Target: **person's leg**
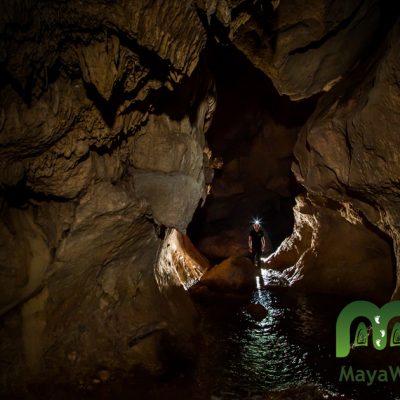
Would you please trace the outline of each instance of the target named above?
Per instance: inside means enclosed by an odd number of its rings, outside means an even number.
[[[257,248],[253,248],[252,255],[253,253],[253,263],[255,266],[259,266],[260,265],[261,249]]]
[[[253,247],[251,254],[252,263],[255,264],[256,260],[256,253]]]
[[[257,266],[260,266],[261,258],[261,250],[259,250],[256,254],[256,260]]]

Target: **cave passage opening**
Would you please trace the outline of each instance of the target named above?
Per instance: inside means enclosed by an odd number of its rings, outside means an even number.
[[[206,139],[213,156],[214,176],[209,194],[203,207],[198,207],[188,228],[188,235],[203,254],[213,261],[218,261],[231,256],[244,255],[248,253],[247,236],[255,219],[259,219],[266,238],[266,255],[272,253],[286,237],[291,234],[293,227],[293,209],[295,197],[304,190],[296,181],[291,169],[293,158],[293,150],[299,131],[315,108],[318,96],[302,101],[292,101],[287,97],[279,94],[268,77],[254,66],[240,51],[230,45],[213,43],[209,47],[207,56],[208,64],[215,81],[217,104],[212,123],[206,135]]]

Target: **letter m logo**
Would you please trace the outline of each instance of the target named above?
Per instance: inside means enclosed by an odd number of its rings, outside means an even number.
[[[372,328],[372,337],[374,348],[379,351],[387,347],[387,330],[388,324],[392,318],[400,316],[400,300],[387,302],[382,308],[378,308],[375,304],[367,301],[355,301],[345,306],[338,316],[336,324],[336,357],[341,358],[347,357],[350,352],[350,331],[352,322],[357,318],[362,317],[366,318],[371,322]],[[365,324],[361,322],[357,331],[355,341],[355,346],[359,345],[368,346],[367,330]],[[392,331],[391,346],[399,346],[400,324],[396,323]],[[360,334],[361,338],[356,337]],[[360,344],[356,344],[358,340]]]

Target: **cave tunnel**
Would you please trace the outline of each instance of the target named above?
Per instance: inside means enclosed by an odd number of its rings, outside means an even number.
[[[53,399],[284,399],[399,399],[399,385],[386,368],[399,362],[395,318],[383,332],[394,340],[382,351],[375,350],[371,337],[355,338],[348,357],[341,359],[336,352],[336,318],[346,305],[360,300],[397,307],[399,299],[400,198],[399,194],[400,104],[400,2],[387,0],[125,0],[50,1],[3,0],[0,7],[0,398]],[[255,266],[248,249],[248,236],[254,220],[259,218],[267,243],[262,263]],[[362,335],[368,335],[372,325],[364,317]],[[352,337],[358,334],[354,323],[347,327]]]
[[[217,105],[211,126],[206,134],[206,139],[214,158],[222,164],[215,170],[210,192],[203,207],[199,207],[188,229],[188,234],[202,252],[210,258],[217,260],[236,255],[244,255],[248,252],[247,239],[248,233],[255,219],[260,219],[267,238],[266,255],[272,253],[284,239],[292,233],[294,199],[303,189],[296,181],[291,171],[291,166],[293,159],[293,149],[299,131],[315,108],[317,96],[303,101],[293,102],[286,96],[279,95],[269,78],[250,63],[243,54],[231,46],[214,45],[207,55],[209,67],[215,80]]]

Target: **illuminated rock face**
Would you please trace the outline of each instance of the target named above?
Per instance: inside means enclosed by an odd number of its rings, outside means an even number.
[[[386,52],[363,66],[353,75],[321,98],[314,114],[310,118],[300,133],[295,149],[296,161],[292,167],[297,179],[307,190],[311,201],[324,198],[315,211],[315,216],[326,213],[331,215],[329,224],[335,236],[335,227],[347,225],[347,219],[353,226],[354,234],[341,235],[339,229],[334,239],[338,247],[335,259],[355,272],[353,276],[347,276],[347,283],[343,283],[343,291],[372,295],[379,292],[388,300],[394,288],[394,298],[399,297],[399,195],[398,191],[399,127],[400,118],[399,107],[400,91],[397,83],[400,66],[398,55],[400,30],[397,22],[384,42]],[[283,246],[288,248],[291,241],[316,252],[311,258],[311,263],[317,262],[324,271],[319,271],[326,276],[331,275],[331,282],[322,281],[318,283],[319,290],[328,290],[335,286],[334,281],[342,282],[345,275],[337,270],[336,275],[329,269],[332,261],[323,250],[322,234],[319,238],[320,245],[297,239],[297,234],[308,226],[300,216],[296,222],[294,235]],[[380,233],[394,251],[392,274],[389,267],[391,249],[385,247],[375,232]],[[297,258],[307,253],[300,251],[289,264],[306,265],[310,260]],[[370,245],[359,240],[358,232],[372,240]],[[277,261],[282,257],[287,251],[281,248],[276,256]],[[365,260],[361,263],[353,258],[364,254]],[[304,280],[310,282],[315,278],[304,273]],[[359,279],[360,274],[365,274],[369,277]],[[314,211],[306,211],[309,216],[314,215]],[[334,291],[341,292],[340,284]],[[299,207],[298,216],[303,213]],[[359,288],[362,281],[364,288]],[[315,281],[314,289],[318,289]],[[397,274],[395,266],[397,260]]]
[[[299,195],[294,211],[295,223],[292,235],[283,241],[278,250],[266,260],[265,267],[282,270],[289,281],[291,287],[312,292],[321,292],[346,295],[362,298],[368,298],[377,301],[385,301],[390,297],[394,289],[395,275],[392,250],[390,242],[386,236],[377,230],[367,229],[362,220],[356,218],[346,206],[327,199],[314,196],[303,197]]]
[[[322,221],[318,226],[306,223],[302,215],[302,207],[297,207],[294,233],[272,258],[282,267],[298,267],[292,277],[296,284],[309,290],[371,296],[378,292],[387,300],[395,288],[394,296],[399,297],[399,272],[395,273],[395,264],[399,265],[399,198],[398,194],[399,102],[398,72],[400,67],[397,55],[399,48],[398,6],[391,8],[387,2],[370,1],[328,2],[276,2],[269,8],[263,4],[246,5],[242,3],[220,2],[214,11],[207,2],[199,2],[211,17],[226,27],[230,42],[243,52],[254,65],[270,77],[276,89],[294,100],[305,99],[317,94],[318,100],[315,110],[300,130],[294,147],[292,169],[297,181],[307,190],[309,202],[316,205],[305,213],[307,217]],[[355,232],[335,236],[334,264],[323,235],[330,237],[328,226],[333,230]],[[307,232],[318,240],[312,243],[307,239],[299,240],[297,232]],[[221,3],[227,3],[237,10],[227,14],[222,12]],[[236,193],[244,188],[240,184],[230,185],[227,178],[229,190]],[[360,252],[356,258],[348,244],[354,240],[354,247]],[[226,166],[226,172],[235,171],[235,162]],[[357,270],[366,275],[359,281]],[[350,269],[345,271],[339,265],[348,265]],[[345,275],[347,282],[341,287],[338,283],[343,282]],[[369,246],[373,254],[363,251]],[[263,150],[266,160],[269,152]],[[297,246],[303,247],[299,253]]]

